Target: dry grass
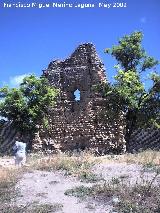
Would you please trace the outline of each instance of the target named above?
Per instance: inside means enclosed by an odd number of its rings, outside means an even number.
[[[28,157],[28,161],[29,167],[31,167],[34,169],[45,169],[50,170],[55,169],[59,170],[60,169],[64,169],[68,171],[72,170],[73,168],[81,166],[85,164],[93,165],[99,163],[113,163],[113,162],[117,163],[121,163],[125,162],[129,164],[133,164],[152,165],[150,164],[156,165],[160,165],[160,151],[146,150],[148,151],[145,151],[134,154],[127,153],[122,155],[108,155],[96,157],[92,152],[82,152],[78,155],[73,153],[74,154],[66,153],[54,154],[46,155],[41,152],[32,154],[31,153]]]
[[[160,152],[158,151],[149,150],[134,154],[127,153],[123,155],[108,155],[101,157],[100,158],[101,162],[106,163],[113,162],[120,163],[125,162],[129,164],[138,164],[147,165],[151,164],[156,165],[160,165]]]
[[[99,202],[103,202],[103,204],[107,204],[107,202],[108,202],[113,205],[113,210],[114,212],[125,213],[159,213],[160,211],[160,190],[159,186],[153,184],[158,175],[160,174],[158,170],[156,174],[151,181],[147,182],[145,180],[145,184],[125,185],[120,179],[115,181],[106,182],[103,184],[98,184],[94,185],[91,187],[86,187],[82,185],[82,186],[67,190],[64,195],[73,196],[85,199],[89,196],[94,198],[95,199]]]
[[[77,177],[84,181],[87,181],[92,182],[97,181],[97,177],[96,176],[91,170],[92,166],[97,163],[98,163],[98,159],[89,153],[82,152],[79,156],[71,155],[73,156],[71,156],[67,154],[60,154],[47,156],[47,157],[39,155],[34,155],[30,156],[28,163],[30,168],[34,169],[51,171],[54,170],[61,170],[65,171],[65,174],[68,175],[72,175]]]
[[[49,171],[56,170],[64,170],[66,175],[72,175],[77,177],[84,181],[88,181],[90,182],[97,181],[97,178],[94,174],[92,170],[92,166],[99,163],[118,163],[125,162],[129,164],[141,164],[145,167],[154,167],[159,168],[160,164],[160,152],[152,151],[147,151],[135,154],[115,155],[108,155],[99,157],[95,157],[93,154],[84,152],[77,155],[64,154],[50,155],[45,155],[42,153],[32,154],[28,156],[28,164],[27,168],[20,169],[12,168],[4,168],[0,167],[0,212],[4,213],[17,212],[25,212],[27,208],[11,205],[10,201],[17,195],[14,188],[15,184],[20,177],[20,175],[27,171],[37,170],[45,170]],[[115,196],[119,199],[119,203],[114,204],[116,211],[129,213],[132,212],[138,213],[143,212],[149,213],[150,212],[160,212],[160,197],[159,199],[160,189],[156,186],[151,184],[153,182],[147,183],[144,185],[126,186],[121,184],[121,179],[117,180],[117,179],[109,183],[105,183],[104,185],[97,185],[91,188],[82,187],[82,188],[73,189],[65,193],[75,195],[75,197],[78,192],[78,196],[83,197],[84,195],[96,197],[100,197],[104,200],[109,197],[115,197]],[[50,206],[40,206],[38,203],[36,208],[42,209],[45,213],[45,208],[53,208]],[[34,212],[30,206],[27,212]]]
[[[64,206],[58,203],[52,204],[42,204],[34,202],[35,203],[30,203],[24,206],[19,206],[11,204],[7,205],[6,204],[0,207],[0,212],[3,213],[43,213],[56,212],[58,211],[59,212],[62,208]]]
[[[66,173],[66,175],[72,175],[80,177],[84,177],[88,174],[91,173],[91,169],[93,165],[100,163],[120,163],[125,162],[129,164],[142,164],[143,166],[150,167],[159,166],[160,164],[160,152],[148,150],[140,153],[135,154],[113,155],[108,155],[99,157],[95,157],[92,153],[88,152],[82,152],[78,155],[63,153],[55,155],[45,155],[42,153],[30,154],[28,157],[27,167],[24,169],[23,167],[23,171],[30,170],[45,170],[49,171],[56,170],[64,170]],[[0,183],[4,181],[9,182],[7,181],[12,180],[14,179],[17,172],[16,168],[9,169],[1,167],[0,168]]]
[[[20,174],[19,173],[16,168],[12,169],[6,168],[0,168],[0,188],[5,187],[9,186],[7,185],[11,185],[15,183],[16,183],[18,175],[16,174]]]
[[[29,171],[24,168],[5,168],[1,167],[0,170],[0,212],[3,213],[41,213],[56,212],[62,208],[62,205],[57,203],[53,204],[46,204],[32,203],[28,204],[25,206],[17,206],[13,201],[17,196],[18,191],[15,189],[15,185],[24,172]]]
[[[0,212],[8,212],[7,209],[12,198],[13,200],[16,196],[16,192],[17,193],[14,187],[19,177],[20,172],[19,174],[16,169],[10,169],[0,168]]]
[[[82,152],[78,155],[63,153],[55,155],[49,155],[47,156],[42,153],[33,154],[29,156],[28,160],[29,168],[32,169],[45,170],[49,171],[56,170],[64,170],[66,175],[71,175],[75,176],[79,178],[83,181],[90,182],[95,182],[100,179],[93,173],[92,168],[95,164],[102,163],[120,163],[125,162],[128,164],[139,164],[143,165],[144,169],[149,169],[147,168],[153,169],[156,171],[160,166],[160,152],[148,150],[140,153],[135,154],[113,155],[109,155],[97,157],[92,154],[93,153],[87,152]]]
[[[150,168],[154,169],[155,175],[152,180],[148,181],[144,180],[143,179],[141,184],[137,184],[133,185],[130,184],[126,185],[121,178],[113,178],[110,182],[102,184],[95,185],[92,187],[85,187],[83,186],[72,189],[66,191],[65,195],[70,195],[82,198],[86,196],[91,196],[95,198],[99,201],[108,202],[108,200],[111,200],[115,212],[124,213],[156,213],[160,212],[160,189],[158,185],[154,184],[157,178],[160,174],[160,152],[148,150],[148,151],[143,152],[135,154],[128,154],[116,156],[110,155],[106,156],[98,157],[98,160],[102,163],[120,163],[125,162],[128,164],[141,164],[145,168]],[[116,202],[113,202],[115,197]]]
[[[3,167],[0,167],[0,182],[6,180],[6,179],[9,180],[14,179],[16,176],[17,170],[21,170],[19,171],[23,170],[21,168],[19,169],[15,168],[17,167],[10,166],[12,167],[5,167],[7,168]]]

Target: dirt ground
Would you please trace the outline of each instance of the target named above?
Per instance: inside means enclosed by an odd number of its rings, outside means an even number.
[[[86,183],[82,182],[75,177],[71,176],[66,176],[64,171],[57,171],[53,172],[36,170],[25,173],[21,179],[16,185],[16,189],[18,189],[18,197],[14,200],[11,201],[17,205],[26,205],[30,203],[36,202],[44,204],[59,204],[63,207],[55,212],[64,213],[111,213],[113,208],[113,199],[109,199],[106,203],[96,201],[90,198],[82,199],[73,196],[69,196],[65,195],[66,190],[71,189],[78,186],[91,186],[96,183]],[[109,162],[105,163],[99,163],[93,166],[92,171],[104,181],[114,181],[117,179],[123,180],[126,184],[130,184],[132,185],[143,180],[143,182],[152,180],[155,174],[154,170],[149,170],[145,171],[142,166],[137,164],[117,163]],[[0,167],[14,167],[14,160],[12,159],[2,158],[4,159],[0,159]],[[155,184],[160,184],[160,177],[157,177]]]
[[[41,203],[49,203],[53,204],[55,203],[62,204],[63,208],[63,210],[59,212],[68,213],[87,213],[92,212],[99,213],[103,213],[110,209],[111,211],[111,206],[107,210],[102,204],[102,206],[90,201],[81,201],[81,200],[77,198],[72,196],[68,196],[64,194],[66,190],[71,189],[75,187],[84,185],[85,186],[91,186],[90,182],[87,184],[77,181],[76,178],[70,177],[65,177],[63,173],[61,172],[49,172],[39,171],[35,171],[32,173],[28,173],[24,175],[20,182],[16,186],[20,191],[22,197],[18,198],[17,197],[16,203],[19,205],[23,204],[24,205],[33,201]]]

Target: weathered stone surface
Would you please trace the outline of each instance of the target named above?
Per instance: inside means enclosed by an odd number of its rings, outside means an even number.
[[[50,111],[49,119],[50,121],[50,130],[48,134],[43,130],[41,129],[39,133],[35,138],[33,145],[33,149],[41,149],[45,148],[56,149],[55,144],[59,145],[59,149],[62,151],[77,149],[94,149],[101,153],[116,152],[121,152],[125,150],[124,129],[122,116],[119,116],[116,121],[112,121],[111,123],[103,124],[99,118],[99,113],[104,107],[104,99],[92,88],[96,85],[107,81],[104,66],[97,54],[93,44],[88,43],[80,45],[70,57],[63,61],[56,60],[51,62],[48,67],[44,72],[44,75],[48,78],[51,85],[60,89],[60,93],[57,105],[55,109]],[[75,100],[74,92],[78,89],[80,92],[80,101]],[[45,138],[48,137],[48,142],[46,145]]]

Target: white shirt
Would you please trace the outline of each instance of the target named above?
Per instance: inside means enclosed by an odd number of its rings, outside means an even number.
[[[25,154],[26,150],[26,143],[21,142],[17,141],[16,141],[14,146],[13,149],[18,151],[15,152],[17,153],[21,153]]]

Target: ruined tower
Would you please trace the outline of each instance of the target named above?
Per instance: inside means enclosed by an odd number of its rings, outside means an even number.
[[[108,152],[117,150],[121,151],[125,150],[124,129],[122,118],[117,118],[117,120],[107,124],[102,123],[98,116],[99,112],[104,108],[103,98],[94,89],[95,86],[107,81],[104,66],[97,54],[94,45],[90,43],[79,45],[70,57],[62,61],[57,60],[50,63],[48,67],[44,72],[44,74],[48,79],[51,85],[59,89],[60,91],[56,107],[49,112],[49,133],[47,134],[45,130],[41,130],[36,136],[33,145],[33,149],[55,149],[57,148],[63,151],[70,150],[79,149],[83,150],[87,148],[91,148],[100,152],[108,153]],[[75,94],[75,91],[79,91],[78,100]]]
[[[57,150],[66,151],[90,149],[101,154],[111,153],[120,153],[125,151],[125,142],[124,138],[125,134],[125,121],[121,115],[114,120],[110,120],[102,119],[103,112],[107,110],[107,98],[105,98],[95,89],[95,86],[107,81],[104,66],[97,54],[93,44],[87,43],[79,46],[70,57],[62,61],[57,60],[50,63],[47,69],[43,71],[43,75],[47,78],[52,86],[58,88],[60,92],[58,98],[56,106],[52,109],[48,108],[48,127],[40,126],[33,140],[30,135],[23,137],[25,142],[32,145],[33,150]],[[137,129],[132,135],[128,145],[130,147],[130,151],[136,151],[144,149],[153,149],[160,150],[160,130],[154,127],[146,129]],[[15,140],[17,133],[12,121],[8,121],[0,120],[0,153],[10,153]],[[75,91],[79,91],[79,95],[75,94]]]

